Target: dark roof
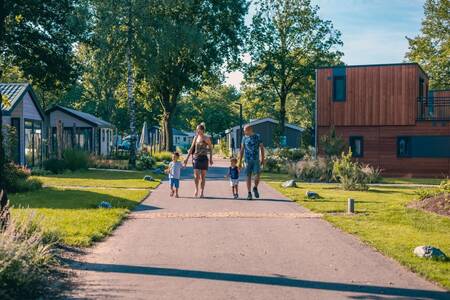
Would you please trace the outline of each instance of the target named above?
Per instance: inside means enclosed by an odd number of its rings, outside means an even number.
[[[72,116],[88,123],[95,127],[114,127],[112,124],[99,118],[94,116],[91,114],[79,111],[59,105],[54,105],[51,109],[47,110],[47,114],[48,114],[56,110],[59,110],[64,112]]]
[[[1,107],[2,111],[7,113],[11,113],[14,109],[22,100],[24,96],[29,91],[31,98],[40,114],[44,119],[44,114],[37,100],[37,97],[34,92],[30,84],[26,83],[0,83],[0,91],[2,95],[6,96],[9,102],[9,105],[5,106],[2,103]]]
[[[422,68],[418,63],[412,62],[406,62],[404,63],[396,63],[376,64],[372,64],[352,65],[345,65],[345,64],[330,66],[323,66],[315,68],[317,69],[321,69],[340,68],[345,68],[364,67],[384,67],[393,66],[412,65],[416,65],[428,78],[429,76],[428,75]]]
[[[189,135],[185,132],[181,130],[174,128],[172,128],[172,131],[173,135],[186,136],[187,136]]]

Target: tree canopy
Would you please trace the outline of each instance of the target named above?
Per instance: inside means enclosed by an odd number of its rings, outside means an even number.
[[[450,1],[446,0],[427,0],[424,5],[425,16],[423,20],[420,34],[413,38],[408,38],[409,46],[409,52],[406,53],[406,58],[410,61],[419,63],[430,76],[430,87],[436,89],[450,88]]]
[[[245,78],[247,83],[260,90],[269,90],[278,100],[278,118],[280,122],[279,134],[283,134],[286,117],[286,104],[289,97],[293,95],[300,96],[306,90],[310,89],[315,68],[324,64],[338,63],[342,54],[337,48],[342,45],[340,38],[340,32],[334,29],[330,21],[322,20],[318,15],[318,6],[312,5],[310,0],[261,0],[256,2],[257,10],[253,18],[248,43],[248,47],[251,57],[251,61],[246,71]],[[313,96],[308,93],[302,102],[308,101],[312,102]]]

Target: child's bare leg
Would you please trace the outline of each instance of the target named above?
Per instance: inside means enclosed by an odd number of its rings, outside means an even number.
[[[170,196],[172,197],[174,194],[174,189],[172,185],[171,187],[171,191]]]
[[[179,189],[177,187],[175,190],[175,197],[178,198],[179,198],[179,192],[178,194]]]

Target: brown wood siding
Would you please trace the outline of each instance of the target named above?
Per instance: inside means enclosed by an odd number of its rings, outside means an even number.
[[[434,97],[445,97],[450,98],[450,90],[437,90],[435,91],[431,91]]]
[[[372,126],[395,125],[414,125],[416,121],[417,107],[417,100],[419,89],[419,76],[423,77],[427,86],[427,78],[417,65],[411,64],[403,65],[365,66],[346,67],[346,100],[342,102],[334,102],[332,98],[333,92],[332,68],[317,69],[317,110],[318,126]]]
[[[414,126],[339,126],[335,127],[337,134],[343,137],[347,144],[350,136],[362,136],[364,140],[364,156],[357,160],[383,169],[383,175],[395,176],[418,177],[438,177],[443,178],[450,175],[450,158],[405,158],[397,157],[397,137],[402,136],[450,136],[450,122],[419,122]],[[330,127],[320,126],[318,130],[319,137],[323,135],[328,134]],[[323,152],[319,142],[319,153]]]

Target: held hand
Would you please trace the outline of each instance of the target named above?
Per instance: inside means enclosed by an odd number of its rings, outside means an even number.
[[[242,168],[242,160],[239,160],[238,165],[238,169],[241,170]]]
[[[263,158],[260,163],[262,168],[263,166],[264,168],[265,162],[265,161]]]
[[[212,167],[213,163],[213,160],[211,158],[210,160],[210,164]]]
[[[184,167],[186,167],[188,162],[188,159],[185,159],[183,163],[184,165]]]

